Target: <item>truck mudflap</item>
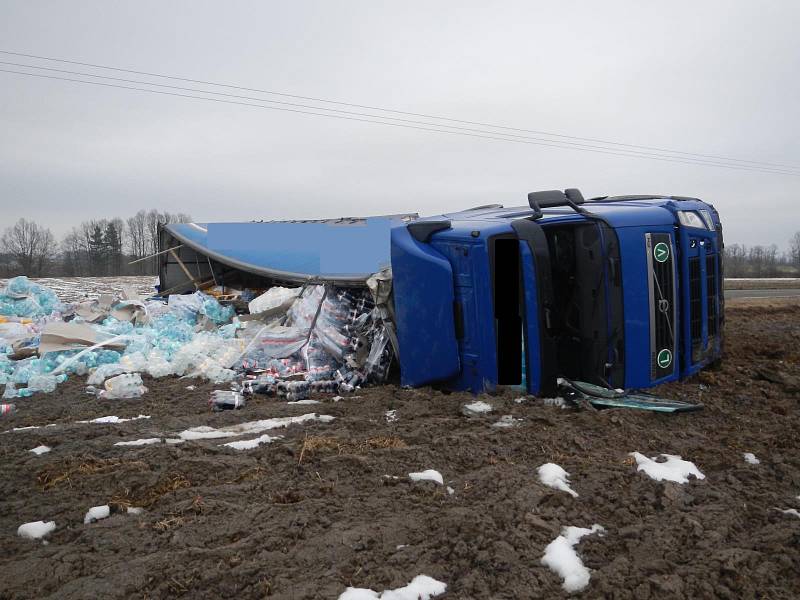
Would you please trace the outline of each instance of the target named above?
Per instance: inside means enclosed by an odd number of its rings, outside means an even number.
[[[446,258],[426,243],[419,241],[407,227],[395,227],[391,234],[391,259],[393,271],[393,283],[401,382],[402,386],[418,386],[449,379],[457,375],[461,369],[456,332],[454,310],[455,299],[452,267]]]
[[[533,220],[520,219],[510,223],[520,241],[521,267],[522,271],[525,323],[525,354],[528,392],[550,396],[556,392],[558,371],[556,345],[550,332],[551,324],[551,312],[554,301],[549,249],[545,234],[540,225]]]

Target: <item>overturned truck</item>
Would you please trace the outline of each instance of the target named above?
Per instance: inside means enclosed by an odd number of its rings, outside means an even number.
[[[362,354],[372,354],[373,361],[395,358],[403,386],[433,384],[454,390],[489,391],[501,385],[521,386],[532,394],[551,394],[561,377],[613,388],[644,388],[686,377],[720,358],[723,320],[722,227],[716,209],[696,198],[653,195],[602,197],[586,201],[578,190],[530,192],[527,207],[489,205],[423,219],[414,214],[331,220],[163,225],[160,234],[160,294],[165,295],[214,288],[254,289],[293,288],[303,298],[311,287],[346,302],[329,307],[334,313],[370,303],[370,346]],[[355,313],[338,331],[355,327]],[[343,353],[351,356],[359,350],[354,347]]]

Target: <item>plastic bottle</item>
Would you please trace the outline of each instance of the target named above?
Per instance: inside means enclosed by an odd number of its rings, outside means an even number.
[[[147,390],[142,381],[141,376],[137,373],[131,374],[123,374],[106,380],[105,384],[105,389],[99,396],[110,399],[137,398],[143,395]]]
[[[50,375],[32,375],[28,381],[28,389],[34,392],[40,391],[42,392],[49,393],[54,391],[59,383],[56,376]]]
[[[11,416],[16,414],[16,405],[12,404],[2,403],[0,406],[0,416]]]
[[[215,390],[212,393],[209,403],[213,411],[218,412],[224,410],[228,410],[241,409],[246,405],[244,397],[240,393],[233,391]]]

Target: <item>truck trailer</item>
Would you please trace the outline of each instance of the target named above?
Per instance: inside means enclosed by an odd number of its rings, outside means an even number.
[[[390,316],[401,385],[407,386],[433,385],[452,390],[490,391],[500,386],[520,386],[533,395],[552,395],[560,378],[581,381],[613,389],[641,389],[687,377],[721,358],[724,313],[721,221],[715,207],[697,198],[657,195],[607,196],[585,200],[577,189],[530,192],[527,206],[506,208],[498,203],[430,217],[413,214],[322,220],[163,225],[160,234],[160,290],[164,295],[216,285],[265,289],[279,285],[323,284],[340,288],[362,288],[378,272],[391,281]]]

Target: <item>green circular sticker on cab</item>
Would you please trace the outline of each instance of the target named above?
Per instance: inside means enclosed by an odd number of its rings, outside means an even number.
[[[662,349],[657,356],[657,363],[660,368],[665,369],[671,365],[672,361],[672,352],[668,349]]]
[[[664,242],[660,242],[655,245],[653,250],[653,254],[656,261],[660,263],[665,263],[668,259],[670,254],[670,250],[668,245]]]

